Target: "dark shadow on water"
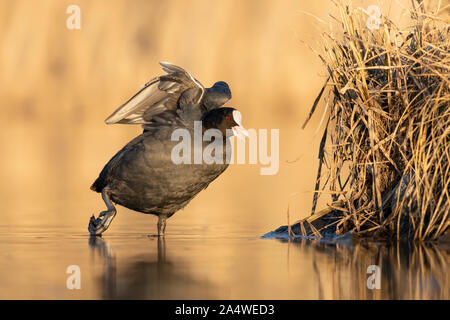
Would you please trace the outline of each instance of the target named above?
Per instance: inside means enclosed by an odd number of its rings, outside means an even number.
[[[119,271],[116,265],[116,257],[108,241],[98,237],[91,237],[89,241],[90,248],[104,260],[102,275],[97,280],[102,291],[100,296],[104,299],[195,299],[210,298],[215,295],[216,290],[209,281],[201,279],[195,279],[189,272],[189,265],[184,261],[171,261],[167,256],[166,242],[164,238],[157,238],[147,239],[150,245],[148,251],[138,255],[134,255],[125,259],[121,260],[121,267]]]
[[[423,244],[401,242],[389,244],[383,243],[346,241],[339,243],[324,242],[307,240],[297,240],[288,244],[295,249],[303,251],[313,250],[312,264],[317,282],[317,294],[319,299],[325,298],[338,299],[450,299],[450,277],[449,272],[450,251],[448,245],[438,245],[434,243],[421,243]],[[375,273],[367,269],[371,265],[378,266],[380,275],[380,288],[368,289],[368,278]],[[325,291],[329,292],[328,297],[323,296]],[[322,268],[317,267],[322,264]]]

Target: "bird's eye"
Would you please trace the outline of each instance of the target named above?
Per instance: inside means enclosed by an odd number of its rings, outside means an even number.
[[[227,121],[230,121],[231,118],[228,116],[226,118]]]

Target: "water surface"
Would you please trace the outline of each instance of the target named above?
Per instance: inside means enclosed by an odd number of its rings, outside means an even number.
[[[434,244],[420,245],[397,244],[388,246],[384,244],[357,244],[347,240],[336,244],[313,241],[288,242],[260,239],[260,234],[224,228],[208,229],[193,228],[189,225],[171,225],[171,230],[164,240],[131,228],[125,232],[110,230],[101,238],[91,238],[85,231],[72,228],[34,227],[0,227],[0,299],[7,299],[448,299],[450,290],[448,270],[449,247]],[[65,284],[69,275],[65,272],[70,264],[79,266],[81,273],[81,289],[68,289]],[[367,269],[370,264],[380,266],[381,289],[367,289]]]

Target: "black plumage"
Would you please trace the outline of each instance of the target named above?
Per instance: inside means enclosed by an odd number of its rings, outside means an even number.
[[[107,208],[97,219],[92,215],[89,225],[89,233],[97,235],[103,233],[109,226],[116,213],[113,203],[119,204],[133,210],[158,216],[158,234],[164,235],[166,219],[185,206],[194,197],[220,175],[228,167],[227,160],[231,152],[227,141],[230,128],[235,135],[247,134],[241,125],[240,113],[234,109],[221,106],[232,97],[228,85],[224,82],[217,82],[213,87],[205,89],[200,83],[182,68],[166,63],[162,63],[163,69],[169,74],[152,79],[135,95],[106,119],[107,123],[120,123],[141,124],[145,131],[126,145],[107,163],[91,187],[92,191],[101,192]],[[218,129],[222,134],[223,149],[221,154],[217,156],[223,159],[222,163],[200,164],[193,163],[195,148],[195,121],[201,121],[201,130]],[[181,128],[191,136],[190,148],[191,163],[175,164],[172,157],[172,151],[179,141],[172,141],[172,133]],[[211,142],[206,141],[199,144],[201,151]]]

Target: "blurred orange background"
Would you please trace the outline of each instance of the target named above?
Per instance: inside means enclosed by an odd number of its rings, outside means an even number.
[[[0,4],[0,102],[1,108],[0,163],[1,225],[71,225],[86,231],[89,216],[104,209],[101,197],[88,189],[107,161],[126,143],[141,132],[140,126],[104,125],[104,119],[150,79],[163,73],[158,62],[169,61],[186,69],[208,88],[217,80],[227,81],[234,97],[227,105],[237,108],[243,113],[243,125],[248,128],[280,129],[280,166],[278,174],[271,176],[260,176],[260,165],[233,165],[185,208],[169,220],[168,228],[177,221],[194,225],[220,224],[245,226],[250,224],[260,232],[269,231],[286,222],[286,210],[290,202],[290,222],[309,215],[317,167],[317,151],[323,127],[318,130],[322,109],[322,104],[305,130],[300,128],[325,79],[326,73],[321,61],[308,45],[320,50],[320,33],[328,27],[329,13],[338,16],[333,3],[327,0],[307,1],[292,0],[164,1],[71,1],[47,0],[38,2],[29,0],[14,1],[2,0]],[[151,232],[156,230],[156,218],[132,213],[121,206],[111,229],[126,228],[127,224],[140,224]],[[66,26],[67,6],[77,4],[81,10],[81,30],[69,30]],[[402,12],[401,3],[408,8],[409,0],[383,4],[383,13]],[[366,8],[378,1],[359,1],[352,4]]]

